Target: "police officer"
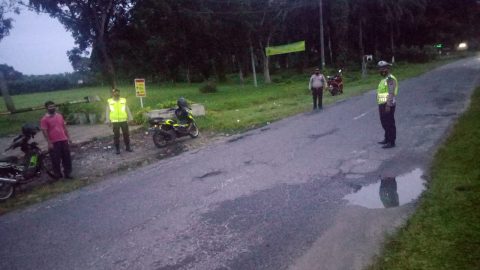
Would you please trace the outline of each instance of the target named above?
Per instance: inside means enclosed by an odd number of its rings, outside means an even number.
[[[318,109],[322,110],[323,106],[323,90],[325,86],[326,88],[326,81],[324,76],[320,73],[320,69],[316,68],[309,81],[309,86],[308,86],[311,91],[313,100],[313,110],[317,109],[317,101],[318,103]]]
[[[106,123],[110,125],[111,123],[113,126],[114,139],[114,143],[116,150],[116,154],[120,154],[120,144],[119,140],[120,134],[120,129],[122,130],[123,138],[126,149],[126,151],[131,152],[133,151],[130,144],[128,121],[132,121],[132,116],[130,110],[127,105],[125,98],[120,98],[120,90],[113,88],[112,91],[112,98],[108,98],[108,103],[106,111]]]
[[[396,133],[396,128],[394,116],[395,112],[396,104],[396,97],[398,93],[398,82],[396,78],[390,72],[391,64],[385,61],[379,61],[377,65],[380,74],[383,78],[380,82],[377,89],[377,102],[379,107],[379,111],[381,124],[384,130],[384,139],[378,143],[383,145],[382,148],[391,148],[395,147]]]

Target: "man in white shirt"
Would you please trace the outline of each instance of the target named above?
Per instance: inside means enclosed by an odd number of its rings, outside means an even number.
[[[311,77],[309,83],[309,89],[311,90],[313,99],[313,110],[317,109],[317,106],[320,111],[323,107],[322,106],[323,94],[323,90],[326,85],[326,81],[324,76],[320,73],[320,69],[316,68],[314,73]]]

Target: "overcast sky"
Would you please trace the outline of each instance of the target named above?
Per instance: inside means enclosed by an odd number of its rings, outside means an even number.
[[[66,54],[66,52],[74,47],[74,41],[72,37],[56,19],[51,18],[46,14],[38,14],[34,12],[26,10],[22,10],[20,15],[14,14],[10,16],[14,19],[12,28],[9,35],[0,41],[0,64],[7,64],[25,75],[33,75],[54,74],[68,72],[72,72],[73,70]]]

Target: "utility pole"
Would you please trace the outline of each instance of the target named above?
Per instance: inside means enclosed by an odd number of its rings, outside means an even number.
[[[323,14],[323,1],[321,0],[319,0],[320,26],[320,39],[321,61],[321,65],[322,71],[325,67],[325,63],[324,44],[324,39]]]

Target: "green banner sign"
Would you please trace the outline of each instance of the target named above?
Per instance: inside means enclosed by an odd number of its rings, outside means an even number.
[[[266,54],[268,56],[296,52],[305,51],[305,41],[301,41],[297,42],[283,45],[268,47],[265,48]]]

